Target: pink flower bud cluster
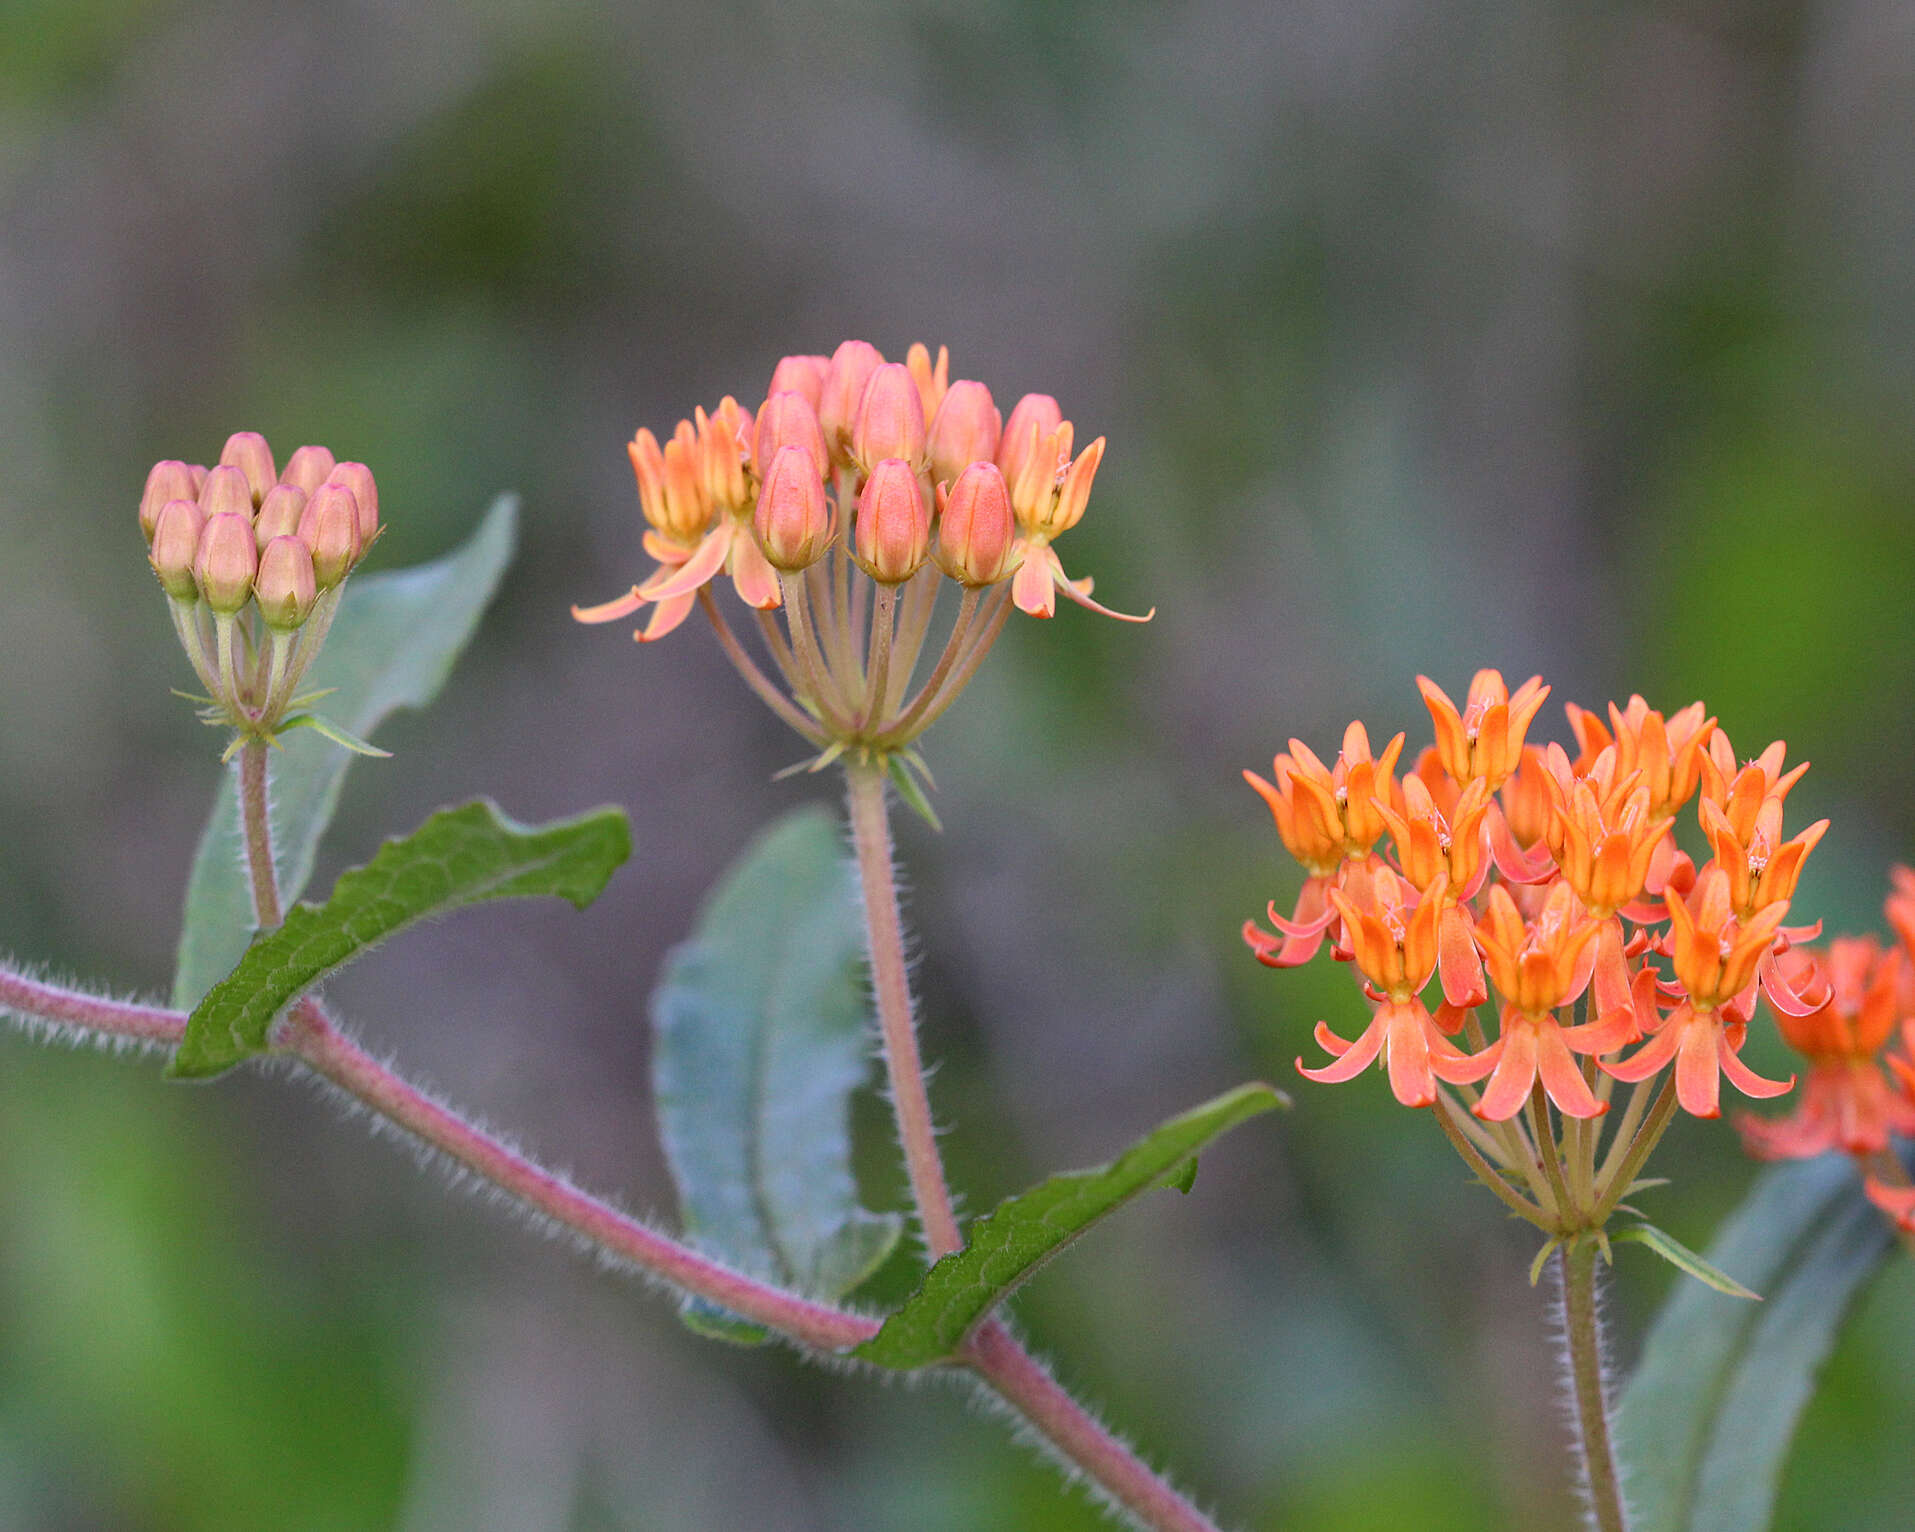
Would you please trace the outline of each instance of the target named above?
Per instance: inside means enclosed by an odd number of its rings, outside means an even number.
[[[308,445],[298,448],[279,471],[266,438],[252,431],[231,435],[212,469],[175,460],[161,461],[150,470],[140,504],[139,520],[156,576],[174,602],[205,605],[216,617],[234,617],[255,600],[265,626],[281,633],[298,629],[309,619],[321,595],[339,586],[368,550],[379,533],[377,488],[365,464],[336,461],[328,448]]]

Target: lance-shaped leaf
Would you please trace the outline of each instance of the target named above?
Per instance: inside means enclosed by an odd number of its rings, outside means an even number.
[[[296,904],[280,927],[256,939],[232,974],[214,986],[189,1017],[186,1035],[167,1072],[177,1077],[211,1076],[265,1050],[271,1024],[300,994],[374,944],[419,920],[484,900],[550,894],[584,908],[631,852],[625,813],[607,808],[534,829],[517,825],[484,800],[436,813],[411,835],[387,841],[368,864],[342,874],[324,905]]]
[[[1639,1242],[1680,1270],[1727,1296],[1760,1302],[1760,1296],[1715,1267],[1666,1232],[1643,1220],[1610,1235],[1615,1242]]]
[[[685,1228],[704,1247],[754,1275],[825,1298],[836,1298],[860,1284],[891,1251],[902,1221],[861,1208],[851,1167],[848,1097],[868,1077],[872,1029],[857,886],[837,824],[820,810],[792,813],[754,841],[714,891],[690,938],[672,951],[653,999],[655,1093],[661,1137],[677,1187]],[[683,1312],[692,1327],[733,1341],[760,1341],[764,1331],[708,1305],[691,1304]]]
[[[1164,1123],[1108,1165],[1092,1170],[1057,1175],[1003,1202],[971,1227],[966,1248],[938,1260],[905,1304],[888,1318],[878,1334],[849,1353],[860,1359],[895,1369],[913,1369],[950,1359],[969,1332],[1044,1263],[1100,1220],[1143,1192],[1159,1185],[1189,1186],[1192,1158],[1215,1137],[1243,1120],[1288,1103],[1285,1097],[1266,1084],[1252,1081]]]
[[[1765,1171],[1709,1252],[1708,1260],[1764,1296],[1760,1305],[1725,1297],[1696,1284],[1680,1283],[1650,1330],[1638,1370],[1622,1396],[1617,1443],[1638,1532],[1756,1532],[1769,1524],[1790,1440],[1848,1309],[1891,1245],[1882,1214],[1865,1200],[1852,1161],[1832,1155]]]
[[[516,498],[506,495],[495,501],[479,528],[463,546],[441,559],[404,570],[355,576],[345,587],[341,607],[303,688],[328,693],[317,705],[328,720],[354,738],[366,739],[394,709],[424,707],[437,694],[487,606],[512,555],[516,534]],[[173,992],[175,1006],[189,1009],[238,964],[256,924],[240,843],[235,775],[228,773],[202,836],[188,884]],[[336,808],[352,752],[303,727],[285,735],[272,755],[272,816],[282,904],[297,900],[311,877],[318,843]]]

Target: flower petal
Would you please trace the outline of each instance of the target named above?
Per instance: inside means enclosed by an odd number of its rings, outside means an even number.
[[[586,624],[596,624],[620,620],[630,616],[646,603],[647,598],[640,594],[640,586],[633,586],[626,595],[608,602],[590,607],[572,606],[571,613],[576,621]]]

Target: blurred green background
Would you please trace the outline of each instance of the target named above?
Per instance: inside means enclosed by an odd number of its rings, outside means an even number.
[[[500,488],[524,492],[524,553],[440,707],[383,732],[395,759],[358,765],[314,888],[440,802],[485,791],[528,820],[611,800],[630,806],[639,854],[593,911],[491,908],[409,935],[332,990],[368,1040],[589,1184],[670,1215],[649,1113],[644,995],[705,890],[760,823],[825,786],[769,778],[800,754],[695,627],[653,651],[567,617],[644,568],[624,440],[732,391],[753,404],[780,353],[927,339],[1009,401],[1040,388],[1112,448],[1065,563],[1154,625],[1016,622],[968,699],[928,739],[947,835],[902,828],[938,1106],[955,1177],[976,1209],[1051,1169],[1100,1160],[1153,1122],[1254,1073],[1295,1088],[1295,1112],[1242,1129],[1209,1155],[1194,1193],[1132,1209],[1031,1285],[1019,1313],[1065,1376],[1235,1525],[1325,1531],[1569,1526],[1556,1382],[1525,1237],[1378,1078],[1331,1090],[1293,1079],[1316,1017],[1361,1017],[1344,973],[1259,969],[1236,929],[1299,880],[1239,775],[1296,736],[1330,749],[1349,717],[1428,739],[1411,677],[1544,671],[1561,699],[1707,700],[1745,755],[1779,735],[1814,764],[1791,822],[1834,818],[1797,908],[1873,927],[1889,861],[1915,856],[1914,744],[1915,26],[1897,0],[1539,7],[1512,0],[587,4],[6,0],[0,40],[0,947],[124,991],[165,991],[187,865],[217,774],[133,520],[145,468],[161,456],[207,460],[234,428],[326,443],[377,470],[392,568],[450,547]],[[168,1087],[152,1061],[44,1049],[0,1038],[0,1526],[32,1532],[1093,1528],[1098,1517],[953,1389],[886,1390],[683,1334],[665,1304],[460,1193],[287,1076]],[[1784,1490],[1784,1527],[1904,1528],[1915,1395],[1915,1272],[1902,1260],[1874,1286],[1808,1417]],[[1683,1122],[1653,1216],[1699,1247],[1754,1173],[1722,1126]],[[1628,1249],[1609,1306],[1625,1367],[1673,1273]],[[896,1198],[880,1108],[862,1112],[873,1195]]]

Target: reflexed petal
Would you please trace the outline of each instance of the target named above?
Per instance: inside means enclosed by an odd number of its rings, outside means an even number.
[[[746,605],[762,610],[777,608],[782,604],[782,591],[778,576],[753,537],[739,530],[733,536],[730,563],[734,586],[740,598]]]
[[[640,587],[634,586],[627,595],[599,605],[582,608],[576,605],[571,608],[572,615],[579,623],[596,624],[620,620],[630,616],[646,604],[647,598],[640,594]]]
[[[1050,618],[1055,613],[1055,594],[1062,573],[1055,554],[1046,546],[1038,549],[1028,549],[1013,579],[1013,600],[1018,609],[1032,616]]]
[[[1471,1008],[1480,1005],[1488,998],[1482,960],[1473,940],[1467,909],[1460,905],[1451,905],[1444,909],[1440,918],[1438,941],[1438,964],[1445,999],[1452,1007]]]
[[[1773,1081],[1757,1075],[1740,1059],[1739,1055],[1726,1036],[1718,1035],[1718,1060],[1722,1074],[1743,1094],[1758,1099],[1769,1099],[1786,1093],[1794,1087],[1796,1076],[1791,1074],[1786,1081]]]
[[[1536,1029],[1531,1025],[1518,1020],[1498,1041],[1504,1050],[1482,1098],[1473,1107],[1474,1115],[1487,1121],[1505,1121],[1521,1110],[1528,1099],[1536,1079],[1538,1061]]]
[[[662,569],[641,587],[648,599],[660,602],[694,592],[709,581],[725,566],[736,524],[727,519],[709,533],[685,562],[676,571]]]
[[[1679,1104],[1694,1117],[1713,1118],[1720,1115],[1719,1100],[1720,1074],[1718,1068],[1720,1048],[1720,1027],[1713,1019],[1706,1020],[1693,1012],[1681,1028],[1669,1028],[1672,1034],[1680,1033],[1676,1055],[1676,1085]]]
[[[1354,1078],[1372,1063],[1381,1049],[1384,1039],[1384,1025],[1379,1012],[1364,1033],[1331,1064],[1314,1069],[1305,1066],[1300,1057],[1295,1062],[1300,1074],[1320,1083],[1342,1083]],[[1319,1023],[1319,1042],[1327,1029]]]
[[[652,615],[645,628],[633,635],[641,643],[654,642],[665,637],[684,621],[692,609],[697,596],[690,593],[655,603]]]
[[[1564,1114],[1581,1119],[1595,1118],[1607,1112],[1609,1104],[1595,1097],[1577,1064],[1573,1060],[1565,1040],[1555,1026],[1549,1025],[1541,1029],[1537,1042],[1539,1074],[1548,1096]]]

